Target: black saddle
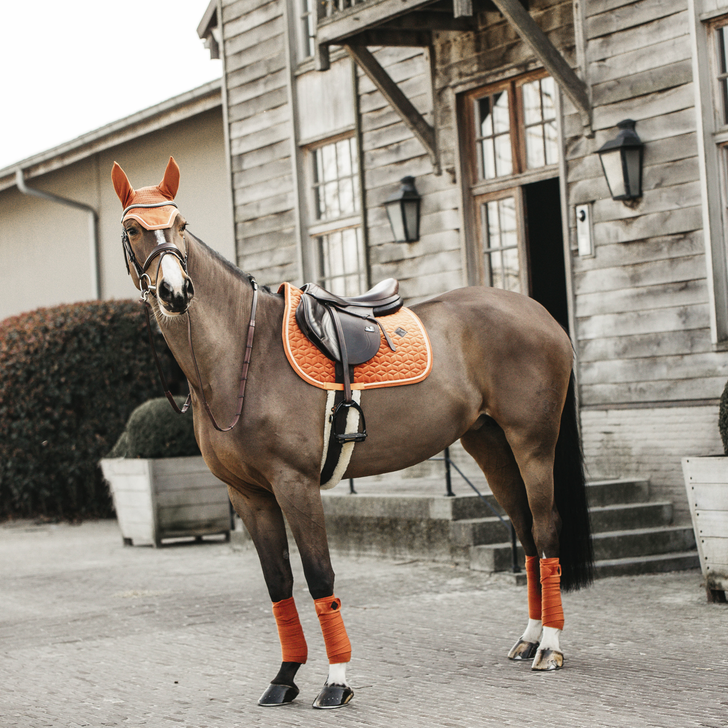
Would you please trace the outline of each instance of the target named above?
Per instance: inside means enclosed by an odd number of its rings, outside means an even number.
[[[377,317],[393,314],[401,308],[403,302],[398,292],[399,283],[391,278],[381,282],[364,294],[353,297],[341,297],[327,291],[316,284],[310,283],[303,286],[301,298],[295,314],[300,329],[319,350],[336,363],[337,382],[343,384],[343,397],[338,403],[332,416],[332,436],[340,446],[347,442],[360,442],[366,438],[366,426],[361,408],[352,398],[351,386],[354,376],[353,367],[373,359],[381,346],[381,334],[393,352],[396,348]],[[351,407],[357,408],[362,418],[363,432],[345,433],[346,414]]]
[[[295,313],[298,325],[315,346],[333,361],[354,366],[368,361],[376,355],[381,342],[380,331],[392,350],[397,350],[388,335],[376,318],[394,313],[402,307],[402,300],[398,292],[399,282],[391,278],[381,282],[363,295],[345,298],[333,294],[311,282],[303,286],[301,299]]]

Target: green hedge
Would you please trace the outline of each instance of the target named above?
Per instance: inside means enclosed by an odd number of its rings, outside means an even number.
[[[201,454],[194,435],[193,419],[191,410],[183,415],[174,411],[166,397],[151,399],[138,407],[131,413],[125,430],[107,457],[144,458],[167,458],[197,456]],[[182,408],[186,398],[180,396],[175,398],[178,406]]]
[[[136,301],[93,301],[32,311],[0,322],[0,519],[42,517],[61,519],[80,519],[113,515],[110,496],[98,464],[121,435],[130,414],[138,404],[160,394],[161,388],[149,347],[142,306]],[[181,375],[159,333],[155,342],[169,377],[179,385]]]

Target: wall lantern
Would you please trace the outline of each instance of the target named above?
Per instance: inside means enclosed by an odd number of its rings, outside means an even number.
[[[419,229],[420,197],[414,185],[414,177],[407,176],[401,179],[401,186],[399,190],[388,198],[384,203],[392,230],[396,242],[414,242],[419,240]]]
[[[603,169],[613,200],[629,200],[641,197],[642,193],[642,162],[644,145],[635,131],[635,121],[628,119],[616,124],[620,130],[616,138],[605,143],[598,151]]]

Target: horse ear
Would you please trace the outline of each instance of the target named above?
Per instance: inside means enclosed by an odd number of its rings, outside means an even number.
[[[130,204],[134,195],[134,191],[125,173],[118,163],[114,161],[111,176],[114,188],[121,202],[124,209]]]
[[[174,199],[178,190],[180,179],[180,171],[178,166],[173,157],[170,157],[162,182],[158,186],[158,188],[164,197],[170,200]]]

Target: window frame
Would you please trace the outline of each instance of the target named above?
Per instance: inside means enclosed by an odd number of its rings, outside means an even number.
[[[478,268],[477,274],[481,284],[488,286],[486,273],[485,258],[487,251],[485,244],[487,231],[485,230],[482,209],[482,205],[512,197],[515,201],[516,227],[517,233],[525,232],[517,235],[517,246],[519,261],[519,280],[522,294],[529,295],[531,290],[529,273],[528,252],[526,243],[523,192],[522,187],[519,185],[514,187],[500,189],[496,191],[475,195],[472,201],[476,220],[477,250],[478,248],[477,263]]]
[[[315,280],[321,285],[325,285],[324,267],[322,263],[319,238],[353,229],[359,229],[359,258],[365,267],[356,271],[362,283],[362,290],[357,293],[364,293],[369,286],[370,271],[364,226],[362,178],[357,134],[353,129],[304,146],[302,149],[304,161],[304,179],[306,187],[306,228],[303,236],[312,253],[310,258],[313,263]],[[326,146],[335,144],[348,138],[354,141],[352,160],[357,164],[351,178],[355,181],[353,193],[357,209],[332,218],[319,219],[317,215],[318,206],[316,174],[315,170],[316,160],[315,153]],[[331,276],[337,278],[342,276]]]
[[[525,118],[522,89],[525,84],[551,77],[544,68],[526,74],[502,80],[464,93],[461,98],[461,108],[464,115],[464,145],[466,173],[472,194],[476,195],[503,188],[554,177],[559,175],[559,161],[532,169],[528,168],[527,163]],[[477,141],[479,137],[477,132],[475,106],[478,100],[503,90],[508,90],[511,134],[512,174],[485,179],[480,173],[480,151]],[[558,109],[553,120],[558,124]],[[557,87],[554,79],[555,92]]]
[[[550,77],[546,69],[540,68],[518,76],[504,78],[496,82],[463,91],[457,97],[457,109],[460,158],[460,166],[464,183],[462,187],[463,216],[467,278],[469,285],[485,285],[484,243],[480,203],[508,196],[515,196],[517,203],[517,218],[519,234],[520,277],[522,290],[527,296],[531,294],[530,273],[528,254],[528,233],[525,215],[523,187],[529,184],[562,176],[562,150],[560,144],[558,86],[554,78],[555,121],[559,143],[556,162],[534,169],[526,169],[525,128],[521,90],[522,86],[532,81]],[[504,88],[508,88],[516,102],[509,104],[511,111],[511,128],[518,131],[511,134],[513,150],[514,170],[511,175],[489,179],[481,179],[478,173],[478,150],[476,142],[476,126],[475,101]]]

